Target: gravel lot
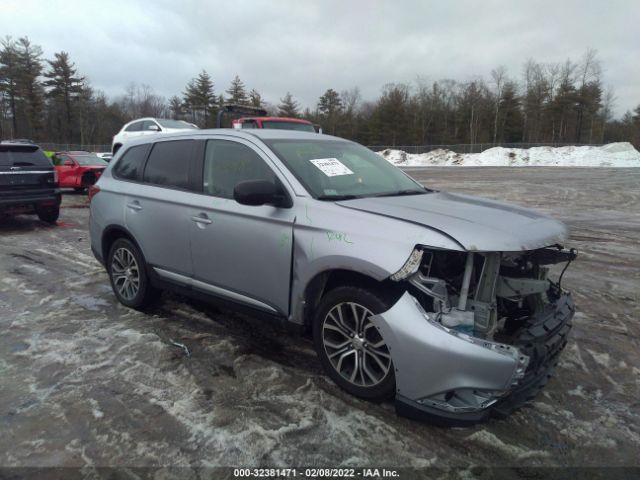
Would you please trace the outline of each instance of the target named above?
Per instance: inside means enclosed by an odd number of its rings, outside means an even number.
[[[148,315],[117,305],[105,273],[90,252],[85,195],[66,194],[59,226],[50,228],[29,215],[0,221],[0,437],[0,466],[372,466],[640,466],[640,325],[640,169],[498,168],[415,168],[409,172],[432,188],[476,194],[537,208],[568,223],[572,230],[571,243],[581,254],[565,275],[564,285],[573,291],[577,309],[572,337],[555,378],[533,404],[506,419],[466,429],[443,429],[397,417],[391,403],[376,405],[357,400],[339,390],[323,375],[309,339],[284,333],[272,325],[170,294]],[[190,358],[171,340],[188,345]]]

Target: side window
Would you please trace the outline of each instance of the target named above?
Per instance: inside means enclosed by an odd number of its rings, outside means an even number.
[[[58,155],[57,157],[57,161],[56,165],[60,165],[60,166],[64,165],[64,162],[67,162],[72,161],[70,157],[66,155]]]
[[[117,162],[113,169],[113,173],[117,178],[135,181],[140,181],[142,177],[142,172],[148,149],[148,145],[140,145],[129,148]]]
[[[140,131],[142,130],[143,122],[134,122],[125,129],[125,131],[130,132]]]
[[[144,121],[142,125],[142,130],[145,131],[159,131],[161,130],[159,126],[156,122],[152,121]]]
[[[223,140],[209,140],[206,144],[203,178],[203,192],[216,196],[232,199],[234,187],[240,182],[248,180],[266,180],[274,182],[276,178],[274,173],[271,169],[258,154],[248,147],[239,143]]]
[[[143,181],[161,186],[174,187],[185,189],[189,189],[189,165],[192,155],[192,149],[195,141],[190,140],[159,142],[154,145],[146,165],[144,172]]]
[[[257,128],[257,124],[255,120],[250,120],[242,122],[241,127],[243,129],[255,129]]]

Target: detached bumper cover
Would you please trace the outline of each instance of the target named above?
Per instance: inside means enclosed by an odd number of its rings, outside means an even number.
[[[389,347],[396,370],[396,410],[400,415],[448,426],[475,424],[492,416],[504,417],[536,396],[552,375],[570,331],[574,308],[570,294],[562,293],[556,301],[530,318],[508,345],[455,334],[425,317],[425,313],[411,294],[406,293],[389,311],[372,317],[372,321],[382,334]],[[477,408],[463,407],[451,407],[442,399],[454,397],[461,391],[461,397],[479,399]],[[524,371],[523,360],[529,361]],[[439,399],[441,406],[434,399]]]

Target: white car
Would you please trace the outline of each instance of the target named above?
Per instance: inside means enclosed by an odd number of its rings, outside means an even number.
[[[112,148],[112,152],[114,155],[123,144],[127,140],[151,134],[164,133],[171,133],[186,130],[197,129],[197,126],[182,120],[178,120],[146,117],[134,120],[124,125],[120,131],[113,137]]]

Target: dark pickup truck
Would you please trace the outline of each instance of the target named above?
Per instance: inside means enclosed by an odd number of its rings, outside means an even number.
[[[56,171],[51,161],[37,145],[25,143],[1,142],[0,147],[0,217],[8,215],[21,214],[37,214],[40,220],[50,223],[55,223],[59,216],[61,198]]]

